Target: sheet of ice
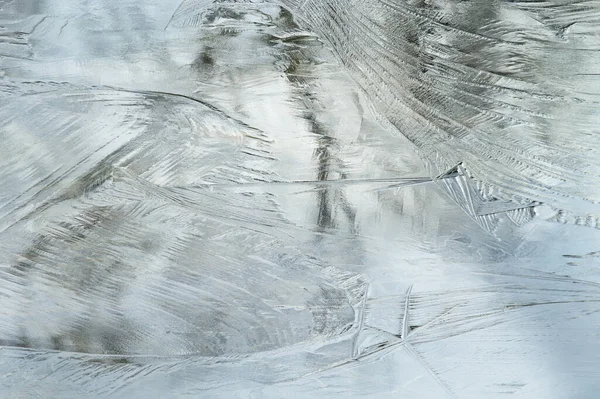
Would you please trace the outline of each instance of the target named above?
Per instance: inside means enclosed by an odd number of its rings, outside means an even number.
[[[401,0],[345,1],[331,0],[282,0],[305,25],[319,33],[333,48],[337,56],[374,103],[381,117],[417,146],[433,177],[452,171],[460,165],[483,199],[499,201],[504,209],[516,209],[539,203],[547,204],[553,211],[547,218],[599,228],[600,224],[600,192],[596,183],[600,178],[600,158],[597,153],[600,142],[600,6],[597,1],[553,0],[549,1],[445,0],[423,1]],[[466,210],[472,207],[472,199],[455,197]]]
[[[20,0],[0,4],[0,397],[84,398],[215,397],[278,398],[282,397],[473,398],[492,397],[595,398],[599,387],[600,231],[597,227],[598,147],[598,2],[337,2],[325,0],[278,4],[261,2]]]

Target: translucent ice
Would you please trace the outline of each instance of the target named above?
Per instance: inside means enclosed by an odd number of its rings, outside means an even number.
[[[251,397],[493,398],[509,395],[527,398],[595,398],[600,387],[597,330],[600,321],[599,141],[600,137],[600,3],[593,1],[384,1],[284,0],[283,4],[248,1],[160,0],[0,0],[0,397],[88,398]]]

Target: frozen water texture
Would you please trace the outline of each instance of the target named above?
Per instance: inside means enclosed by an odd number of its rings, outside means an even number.
[[[432,176],[453,171],[459,164],[485,200],[500,201],[503,211],[540,203],[546,204],[554,211],[550,218],[599,228],[600,192],[596,183],[600,178],[600,158],[597,153],[600,143],[600,6],[597,1],[431,1],[387,1],[283,0],[305,23],[332,43],[338,57],[377,106],[382,116],[419,148]],[[476,216],[483,216],[487,211],[476,211]],[[461,201],[461,206],[468,209],[470,205]]]
[[[600,67],[600,4],[596,1],[353,1],[317,0],[272,2],[187,0],[167,1],[0,0],[0,397],[115,398],[179,397],[260,398],[300,397],[457,398],[595,398],[600,387],[600,228]]]

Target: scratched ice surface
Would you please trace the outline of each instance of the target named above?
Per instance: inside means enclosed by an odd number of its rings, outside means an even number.
[[[251,1],[167,0],[0,0],[0,398],[326,397],[421,398],[596,398],[600,383],[600,5],[597,1],[554,0],[540,1],[283,0],[283,4]]]

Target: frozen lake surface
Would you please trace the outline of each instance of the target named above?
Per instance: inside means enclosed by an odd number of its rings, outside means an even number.
[[[600,2],[595,1],[381,0],[358,1],[316,0],[278,2],[186,0],[0,0],[0,398],[284,398],[497,398],[596,398],[600,383]]]

